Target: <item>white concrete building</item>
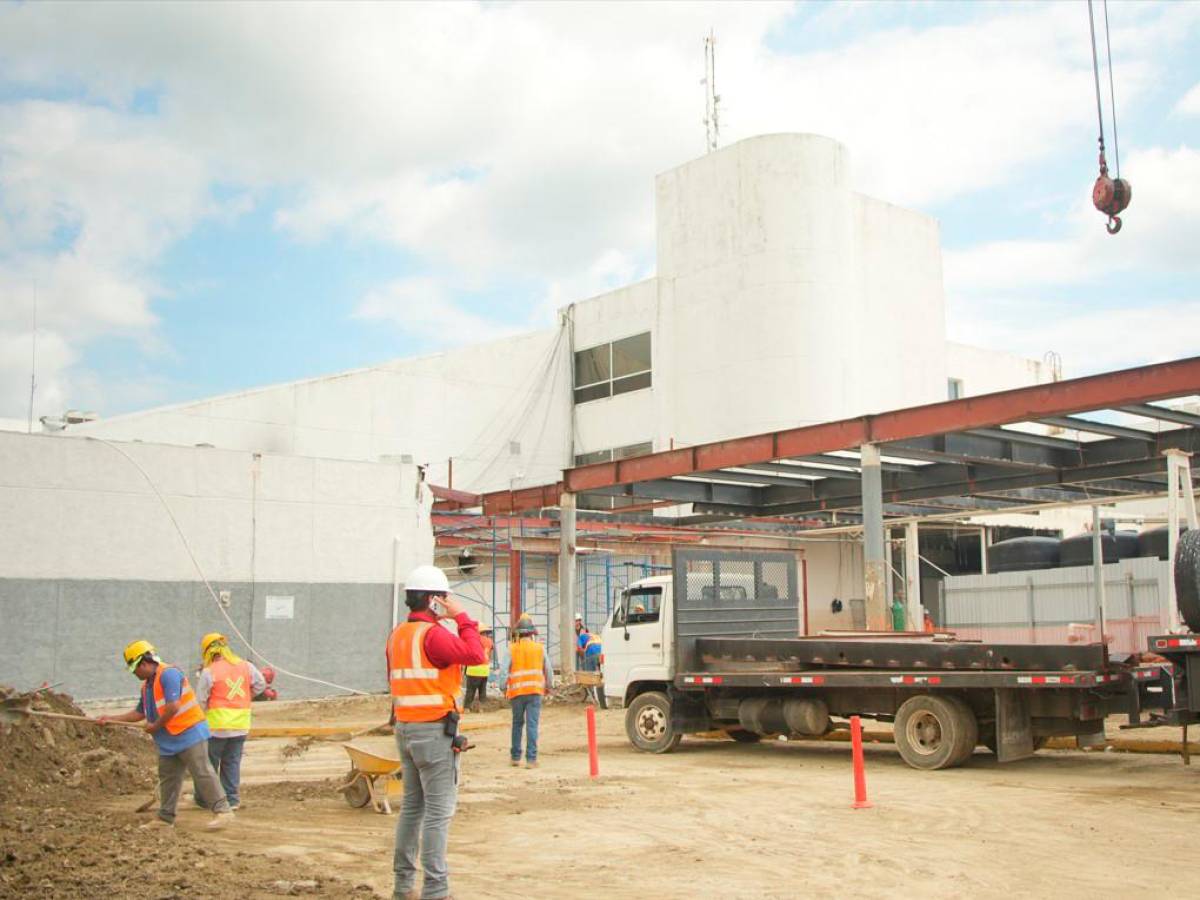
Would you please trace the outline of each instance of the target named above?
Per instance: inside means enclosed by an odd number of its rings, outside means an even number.
[[[952,391],[964,395],[1046,381],[1042,363],[946,342],[941,258],[937,222],[926,216],[855,192],[848,181],[847,150],[831,139],[811,135],[770,135],[748,139],[657,176],[657,270],[654,277],[561,309],[558,325],[546,330],[378,366],[107,419],[71,429],[111,437],[296,455],[371,460],[398,457],[429,465],[430,480],[463,489],[479,491],[552,482],[571,463],[670,448],[943,399]]]
[[[120,651],[131,640],[148,638],[168,661],[192,671],[199,662],[199,636],[213,630],[228,634],[236,650],[245,654],[247,640],[277,666],[358,690],[385,690],[383,646],[392,621],[395,580],[432,557],[431,496],[414,465],[306,458],[216,449],[88,440],[56,434],[0,434],[0,682],[28,689],[47,681],[80,698],[132,696],[138,685],[121,664]],[[325,695],[334,688],[280,674],[278,682],[284,697]],[[214,599],[197,572],[197,564],[217,595]]]

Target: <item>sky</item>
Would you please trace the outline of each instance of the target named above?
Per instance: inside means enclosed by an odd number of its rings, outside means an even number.
[[[949,338],[1039,358],[1054,350],[1070,376],[1198,354],[1200,338],[1200,2],[1109,2],[1121,171],[1134,189],[1121,234],[1109,237],[1089,198],[1096,173],[1096,103],[1086,3],[942,3],[568,4],[0,3],[0,418],[27,416],[36,328],[36,416],[80,408],[108,415],[383,362],[552,324],[556,308],[654,274],[654,175],[704,153],[703,36],[716,33],[722,145],[760,133],[794,131],[826,134],[848,145],[857,190],[934,216],[941,222]],[[1110,163],[1115,163],[1106,68],[1102,70]]]

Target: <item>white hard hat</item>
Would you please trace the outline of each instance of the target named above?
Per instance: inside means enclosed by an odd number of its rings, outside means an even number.
[[[575,621],[582,621],[583,617],[581,613],[576,613],[574,617]]]
[[[421,565],[410,572],[404,584],[405,591],[423,591],[449,594],[450,588],[447,577],[441,569],[433,565]]]

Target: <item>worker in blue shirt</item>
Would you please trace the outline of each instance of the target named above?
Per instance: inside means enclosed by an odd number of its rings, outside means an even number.
[[[601,672],[602,646],[600,639],[595,635],[589,632],[580,614],[575,614],[576,653],[580,671],[591,672]],[[607,705],[602,686],[593,686],[588,689],[593,695],[601,708],[606,709]]]

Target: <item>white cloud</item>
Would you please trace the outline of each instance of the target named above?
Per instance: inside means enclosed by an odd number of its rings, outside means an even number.
[[[1122,217],[1123,227],[1117,236],[1109,236],[1104,229],[1105,217],[1091,206],[1088,186],[1080,183],[1078,195],[1083,198],[1068,217],[1066,235],[1055,240],[991,242],[944,254],[945,280],[949,295],[1003,294],[1017,290],[1103,282],[1104,277],[1119,272],[1200,272],[1200,167],[1200,149],[1181,147],[1173,150],[1154,148],[1129,153],[1122,173],[1132,184],[1132,201]]]
[[[955,312],[948,329],[950,338],[967,344],[1003,349],[1038,360],[1050,349],[1060,354],[1068,377],[1189,357],[1197,354],[1197,337],[1200,333],[1200,294],[1192,299],[1111,309],[1060,308],[1049,302],[1001,297],[979,305],[964,305]]]
[[[276,227],[300,241],[347,234],[394,244],[433,274],[382,286],[364,297],[357,315],[393,322],[428,343],[497,326],[463,308],[463,298],[506,279],[539,285],[529,300],[539,323],[547,306],[577,300],[644,274],[653,254],[653,174],[698,154],[702,146],[701,36],[715,27],[726,143],[755,133],[790,130],[825,132],[850,145],[860,187],[891,201],[925,205],[1015,181],[1090,126],[1091,60],[1075,7],[1062,4],[988,7],[976,22],[950,27],[875,31],[827,51],[791,56],[767,49],[769,36],[795,12],[783,4],[57,4],[0,6],[0,79],[74,99],[0,104],[0,290],[25,292],[34,272],[43,281],[48,313],[71,347],[114,332],[150,342],[157,326],[153,303],[172,287],[155,283],[155,266],[168,246],[206,217],[223,213],[208,197],[212,184],[287,198],[276,211]],[[1113,23],[1122,104],[1136,103],[1170,62],[1170,50],[1194,31],[1200,5],[1122,6]],[[969,278],[1006,275],[990,261],[1005,253],[1072,283],[1087,275],[1088,251],[1072,237],[1065,260],[1047,245],[995,247],[947,263]],[[1128,161],[1136,190],[1129,224],[1149,222],[1147,192],[1153,185]],[[0,309],[0,337],[18,338],[23,325]],[[1152,250],[1185,254],[1181,236],[1158,231],[1163,243]],[[861,20],[872,12],[869,4],[835,13]],[[1123,253],[1144,238],[1121,235]]]
[[[484,318],[461,308],[456,304],[440,280],[428,277],[414,277],[395,280],[367,293],[356,308],[354,315],[358,318],[389,323],[400,331],[416,339],[429,349],[437,349],[485,341],[514,332],[516,328]]]
[[[1177,114],[1193,116],[1200,116],[1200,83],[1196,83],[1176,104],[1174,110]]]

